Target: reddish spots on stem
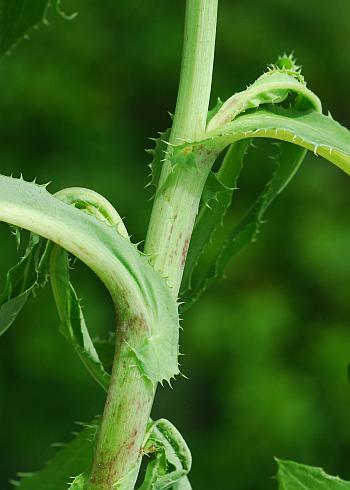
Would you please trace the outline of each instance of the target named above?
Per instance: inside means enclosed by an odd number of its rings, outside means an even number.
[[[182,267],[184,267],[188,250],[190,241],[189,239],[186,239],[182,250],[181,263]]]

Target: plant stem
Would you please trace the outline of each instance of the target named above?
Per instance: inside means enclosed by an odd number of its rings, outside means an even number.
[[[102,421],[98,437],[98,442],[94,456],[94,461],[89,484],[89,490],[109,490],[113,488],[133,489],[138,475],[141,451],[151,408],[155,392],[155,386],[141,374],[135,363],[135,358],[124,338],[119,334],[109,388]],[[133,328],[132,322],[121,328]]]
[[[89,490],[105,490],[113,488],[125,490],[134,490],[140,459],[140,455],[156,387],[143,376],[135,365],[135,359],[128,348],[126,329],[138,329],[132,324],[138,321],[134,318],[128,325],[121,319],[124,328],[117,330],[118,338],[113,370],[106,403],[99,433],[89,485]],[[183,56],[179,90],[171,138],[172,145],[195,140],[204,133],[210,95],[215,42],[217,7],[218,0],[187,0]],[[173,186],[164,191],[160,188],[172,171],[171,163],[166,161],[163,167],[157,194],[155,200],[145,247],[145,251],[156,269],[162,276],[166,276],[175,296],[178,294],[188,247],[203,188],[209,168],[204,168],[196,175],[187,171],[179,172]],[[137,334],[145,336],[145,331],[140,330]]]
[[[171,136],[171,143],[184,140],[191,142],[201,137],[205,129],[211,89],[215,44],[218,0],[187,0],[184,36],[184,45],[179,88]]]
[[[184,47],[179,89],[173,125],[170,138],[170,143],[175,145],[200,139],[205,130],[211,87],[214,56],[218,0],[188,0],[187,4],[184,37]],[[171,161],[165,161],[163,167],[154,204],[145,245],[145,252],[150,255],[150,260],[158,272],[167,279],[176,297],[180,286],[187,252],[200,200],[208,169],[203,169],[202,175],[195,176],[185,170],[177,176],[176,183],[162,191],[162,185],[173,171]]]

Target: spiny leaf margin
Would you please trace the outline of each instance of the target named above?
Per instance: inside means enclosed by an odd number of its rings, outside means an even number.
[[[89,470],[92,462],[94,441],[98,428],[98,422],[97,419],[89,424],[83,424],[83,429],[69,442],[65,444],[61,444],[62,448],[59,449],[55,455],[42,470],[24,476],[23,472],[18,475],[23,477],[16,483],[16,488],[23,490],[61,490],[70,488],[69,479],[74,475],[80,474]]]
[[[233,121],[210,133],[206,133],[205,140],[196,143],[212,150],[221,151],[232,142],[247,138],[270,138],[290,142],[296,145],[301,146],[328,160],[350,175],[350,134],[349,130],[334,120],[330,115],[326,116],[314,110],[304,111],[299,111],[271,105],[266,108],[261,108],[248,114],[242,114]]]
[[[190,290],[192,286],[192,276],[194,271],[198,264],[200,259],[206,248],[211,242],[218,227],[223,225],[223,220],[226,213],[231,204],[233,196],[236,190],[238,178],[243,167],[244,158],[248,150],[250,144],[250,140],[244,140],[233,143],[228,150],[220,167],[216,175],[217,179],[224,186],[224,190],[216,195],[216,199],[208,206],[202,205],[195,222],[191,240],[186,260],[180,295],[183,299],[186,291]]]
[[[178,323],[177,304],[165,282],[154,270],[149,263],[148,258],[142,255],[136,247],[112,228],[74,207],[60,201],[48,193],[44,187],[10,177],[0,176],[0,220],[25,228],[50,240],[66,249],[85,263],[99,276],[109,290],[120,315],[134,321],[138,319],[146,330],[142,337],[132,329],[128,330],[127,341],[137,361],[142,374],[155,383],[169,380],[178,373]]]
[[[198,281],[192,289],[188,289],[181,298],[184,302],[180,311],[185,311],[190,308],[209,287],[214,282],[219,278],[223,276],[226,268],[231,259],[248,244],[255,241],[260,231],[264,216],[267,210],[271,204],[289,183],[299,168],[306,154],[306,150],[288,143],[282,143],[280,153],[277,159],[277,166],[271,178],[267,183],[255,202],[238,224],[233,229],[222,243],[212,263],[204,277]]]
[[[325,473],[323,469],[296,463],[291,461],[285,461],[276,459],[278,466],[278,472],[277,477],[279,484],[279,490],[350,490],[350,482],[342,480],[338,477],[331,476]]]

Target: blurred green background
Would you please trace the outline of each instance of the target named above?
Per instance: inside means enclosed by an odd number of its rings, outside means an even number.
[[[181,429],[192,450],[194,460],[191,478],[194,489],[261,490],[276,488],[274,456],[324,467],[329,472],[350,480],[350,390],[345,373],[350,356],[350,311],[349,290],[350,266],[350,180],[322,159],[310,155],[290,186],[270,211],[258,242],[244,250],[231,265],[225,279],[184,316],[181,338],[182,370],[190,379],[179,379],[172,389],[160,387],[154,408],[154,417],[167,417]],[[20,175],[43,182],[52,181],[50,191],[73,185],[91,187],[108,197],[117,207],[135,241],[143,240],[151,208],[150,191],[142,189],[147,181],[147,137],[169,126],[168,110],[174,110],[181,54],[184,0],[127,0],[111,1],[76,0],[64,2],[66,10],[80,12],[76,19],[69,23],[50,11],[50,25],[32,33],[0,66],[0,173]],[[18,471],[37,470],[55,451],[49,443],[68,440],[76,427],[74,421],[88,421],[103,409],[104,395],[61,335],[49,288],[28,305],[15,324],[0,340],[0,408],[1,428],[0,489],[9,489],[8,481]],[[334,117],[350,128],[350,100],[348,93],[350,74],[349,0],[291,0],[239,1],[221,0],[212,98],[225,98],[254,80],[279,54],[294,50],[310,87],[319,95]],[[86,268],[78,267],[74,274],[92,331],[103,335],[113,328],[113,310],[103,288]],[[233,222],[253,199],[267,176],[272,163],[267,156],[274,151],[260,143],[250,156],[230,218]],[[6,226],[1,224],[0,278],[3,282],[7,267],[16,261],[15,243]]]

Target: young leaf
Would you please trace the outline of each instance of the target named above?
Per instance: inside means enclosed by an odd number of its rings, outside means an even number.
[[[35,295],[38,289],[44,287],[47,281],[48,275],[48,258],[50,251],[50,246],[42,239],[36,235],[30,234],[24,255],[19,262],[8,271],[4,289],[0,295],[0,335],[2,335],[13,323],[29,298]]]
[[[70,442],[64,445],[47,465],[40,471],[30,474],[18,474],[22,479],[15,484],[22,490],[63,490],[69,488],[69,481],[73,475],[77,475],[89,471],[92,462],[94,441],[98,427],[96,420],[90,424],[85,426],[83,430]]]
[[[290,92],[294,92],[301,99],[308,102],[308,106],[319,112],[322,112],[322,107],[319,98],[311,91],[306,86],[299,72],[295,72],[275,67],[262,75],[249,87],[245,90],[234,95],[225,102],[220,109],[210,120],[207,126],[207,132],[213,131],[234,120],[240,114],[250,109],[255,109],[264,104],[278,104],[286,100]]]
[[[81,474],[74,478],[74,479],[69,487],[69,490],[84,490],[85,485],[86,481],[84,474]]]
[[[192,487],[187,476],[186,476],[177,481],[172,488],[172,490],[192,490]]]
[[[217,180],[221,183],[223,189],[217,193],[216,198],[210,202],[209,206],[202,206],[196,219],[187,256],[182,285],[181,296],[187,290],[191,288],[191,280],[193,272],[196,267],[201,256],[206,247],[211,240],[218,226],[223,225],[223,219],[227,210],[231,206],[232,197],[236,189],[237,181],[243,166],[243,158],[250,144],[250,140],[242,140],[231,145],[216,176]]]
[[[186,443],[177,429],[167,419],[160,419],[151,424],[148,434],[150,434],[143,450],[146,455],[156,454],[154,459],[148,464],[144,480],[139,490],[144,490],[191,489],[187,476],[191,468],[192,461],[191,454]]]
[[[148,261],[127,238],[119,233],[111,226],[104,223],[72,206],[62,202],[48,193],[44,187],[9,177],[0,176],[0,220],[29,230],[50,240],[76,256],[97,274],[109,290],[117,310],[130,320],[137,319],[142,323],[143,336],[139,334],[140,324],[130,322],[131,327],[125,332],[125,337],[142,374],[155,383],[169,379],[178,373],[178,338],[179,334],[177,304],[165,282],[150,265]]]
[[[148,185],[152,185],[156,188],[158,185],[162,168],[163,162],[166,156],[167,148],[171,130],[171,127],[165,131],[159,133],[159,137],[154,139],[155,144],[154,148],[145,151],[151,155],[152,155],[152,161],[149,165],[150,171],[150,181]]]
[[[278,161],[278,166],[274,174],[257,200],[241,221],[226,238],[207,273],[182,299],[184,300],[183,311],[189,308],[214,281],[223,276],[224,270],[231,259],[235,255],[246,245],[255,240],[262,224],[264,215],[269,206],[288,184],[299,168],[306,154],[306,150],[287,143],[281,145],[281,152]]]
[[[279,490],[350,490],[350,482],[342,480],[338,477],[329,476],[320,468],[308,466],[289,461],[285,461],[277,460],[278,466],[278,472],[277,477],[279,484]]]
[[[208,176],[202,193],[201,200],[201,206],[204,207],[209,208],[218,200],[218,196],[222,193],[229,192],[233,190],[227,186],[221,181],[219,176],[217,172],[210,171]]]

